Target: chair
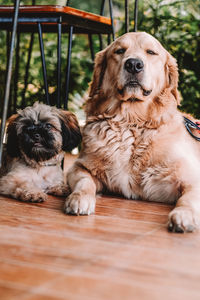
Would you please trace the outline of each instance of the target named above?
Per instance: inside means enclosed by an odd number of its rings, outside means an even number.
[[[60,95],[61,87],[61,32],[69,32],[68,49],[67,64],[66,87],[66,91],[64,104],[64,108],[67,108],[69,85],[70,63],[72,44],[72,37],[73,33],[85,33],[89,34],[90,40],[90,44],[92,44],[91,34],[112,34],[114,39],[114,28],[112,14],[112,1],[109,0],[109,3],[111,18],[106,18],[101,15],[97,15],[79,10],[68,6],[48,5],[44,5],[20,6],[20,0],[15,0],[15,6],[0,6],[0,29],[8,30],[6,32],[12,31],[12,36],[9,59],[7,65],[7,75],[5,95],[3,106],[3,110],[1,126],[0,147],[0,164],[1,166],[2,148],[9,101],[9,97],[12,69],[12,65],[16,32],[31,32],[30,46],[25,76],[25,88],[22,99],[22,108],[25,104],[25,92],[27,85],[28,72],[32,50],[34,33],[38,31],[40,46],[44,83],[46,99],[46,103],[50,105],[48,89],[46,65],[44,51],[44,47],[42,35],[43,32],[57,32],[58,37],[57,56],[57,106],[61,107]],[[15,98],[17,97],[17,86],[18,66],[19,57],[16,57],[15,86]],[[16,53],[19,53],[19,36],[18,34]],[[103,12],[105,0],[102,0],[101,12]],[[14,110],[16,110],[16,99],[15,99],[14,106]],[[9,45],[9,36],[7,33],[7,41]],[[70,4],[68,0],[66,4]]]
[[[44,51],[44,47],[42,35],[43,32],[57,32],[58,36],[58,63],[57,68],[58,72],[57,85],[57,107],[61,106],[60,98],[61,80],[60,68],[61,64],[61,32],[65,33],[69,32],[68,51],[67,63],[66,86],[66,92],[64,106],[66,109],[67,107],[69,84],[70,61],[72,45],[72,35],[78,33],[89,34],[92,57],[94,57],[92,49],[92,43],[91,34],[112,34],[114,39],[113,18],[108,18],[79,10],[68,6],[48,5],[33,5],[31,6],[19,6],[18,29],[18,33],[23,32],[32,32],[30,43],[30,51],[28,57],[25,81],[25,87],[26,89],[28,71],[33,43],[33,34],[38,31],[39,37],[40,47],[42,62],[43,72],[46,103],[50,104],[48,91],[48,87],[46,65]],[[12,16],[14,11],[14,7],[8,6],[0,6],[0,29],[4,29],[10,31],[12,27]],[[22,107],[25,107],[25,90],[22,98]],[[111,0],[109,0],[110,8],[112,8]],[[103,7],[105,3],[105,0],[103,0]],[[17,49],[20,47],[17,43]],[[16,105],[16,101],[14,101],[15,107]]]
[[[12,64],[12,60],[14,49],[14,44],[17,26],[18,24],[18,37],[17,41],[16,54],[19,53],[19,32],[31,32],[30,46],[25,74],[25,86],[22,98],[22,107],[25,107],[25,95],[28,79],[28,73],[30,62],[34,33],[38,31],[39,38],[43,72],[44,84],[45,89],[46,103],[50,105],[48,90],[47,76],[42,33],[45,32],[57,32],[58,37],[57,58],[57,107],[61,106],[60,96],[61,84],[61,32],[69,32],[67,64],[66,89],[64,104],[64,108],[67,108],[69,85],[70,63],[72,44],[72,37],[73,33],[86,33],[89,35],[91,54],[93,59],[94,57],[92,42],[92,34],[99,34],[100,44],[100,48],[102,48],[101,34],[112,34],[114,40],[115,37],[113,17],[112,14],[112,0],[109,0],[110,19],[103,16],[105,0],[102,0],[101,10],[100,15],[97,15],[79,10],[68,6],[46,5],[19,6],[20,0],[15,0],[15,7],[7,6],[0,6],[0,29],[4,29],[8,32],[12,30],[12,37],[7,71],[8,75],[7,78],[2,120],[1,126],[0,147],[0,164],[1,166],[2,147],[8,108]],[[16,57],[15,86],[15,92],[14,111],[16,110],[17,90],[17,84],[19,57]],[[128,18],[128,0],[125,0],[126,10],[126,21]],[[7,34],[7,40],[9,45],[9,35]],[[69,6],[69,0],[66,2]],[[36,2],[33,0],[33,4]]]

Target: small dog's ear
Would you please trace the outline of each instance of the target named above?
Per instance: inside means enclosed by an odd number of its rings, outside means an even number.
[[[18,114],[14,114],[16,115],[12,115],[8,120],[7,135],[7,152],[9,156],[14,157],[19,157],[20,155],[19,145],[18,140],[16,129],[16,122],[19,117],[19,115]]]
[[[166,71],[167,78],[168,84],[169,88],[170,87],[172,95],[173,95],[177,103],[177,105],[180,105],[180,96],[178,90],[178,71],[176,59],[173,57],[168,53],[167,54]]]
[[[60,120],[61,124],[62,136],[63,141],[62,150],[66,151],[70,151],[74,148],[78,146],[81,141],[81,134],[80,129],[76,116],[72,113],[68,111],[60,110],[59,115]]]

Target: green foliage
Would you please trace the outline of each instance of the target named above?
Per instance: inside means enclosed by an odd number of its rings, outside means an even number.
[[[200,6],[199,1],[195,0],[191,1],[187,0],[183,1],[179,0],[151,0],[147,1],[139,0],[138,31],[145,31],[155,36],[163,45],[177,60],[179,68],[179,89],[183,99],[181,108],[188,112],[193,113],[196,117],[200,118],[200,12]],[[69,105],[70,109],[74,110],[79,112],[82,104],[81,98],[83,98],[88,88],[88,84],[91,80],[92,76],[93,63],[91,59],[89,47],[88,37],[83,35],[74,35],[73,40],[71,67]],[[26,93],[26,104],[30,104],[37,99],[41,101],[44,100],[43,78],[40,52],[37,32],[34,38],[34,44],[28,80],[28,87]],[[53,105],[56,101],[57,71],[57,36],[53,33],[43,33],[44,40],[50,98]],[[30,34],[21,33],[20,36],[20,67],[18,83],[17,106],[20,107],[23,93],[25,70],[30,39]],[[2,100],[5,86],[5,78],[7,58],[6,46],[6,31],[0,31],[0,55],[1,59],[0,70],[1,74],[0,79],[0,97]],[[117,19],[117,36],[121,35],[124,31],[124,1],[120,0],[114,0],[114,15]],[[74,7],[99,14],[101,1],[87,0],[89,1],[71,0],[70,3]],[[62,99],[64,99],[67,49],[68,45],[68,35],[63,33],[62,38]],[[134,2],[135,1],[131,0],[129,5],[130,9],[130,32],[133,28]],[[15,79],[13,75],[10,105],[10,114],[13,110]],[[93,39],[95,48],[95,52],[99,51],[99,40],[97,35]],[[59,1],[49,0],[48,4],[64,4],[66,1]],[[13,4],[12,0],[6,1],[0,0],[0,4],[8,5]],[[28,1],[21,1],[21,4],[31,4],[32,0]],[[48,3],[44,0],[35,2],[43,5]],[[106,7],[105,12],[108,16],[108,0]],[[104,45],[107,43],[105,36]]]

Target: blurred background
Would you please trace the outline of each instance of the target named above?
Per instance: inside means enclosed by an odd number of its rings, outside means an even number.
[[[158,0],[145,1],[139,0],[138,27],[138,31],[145,31],[156,37],[163,45],[177,60],[179,68],[179,90],[181,94],[182,101],[180,109],[193,114],[195,117],[200,118],[200,10],[200,0],[189,0],[182,1]],[[92,78],[93,62],[90,55],[88,37],[84,35],[74,35],[73,39],[70,82],[69,105],[69,109],[75,112],[80,119],[84,118],[83,108],[83,104],[87,97],[87,93],[88,85]],[[30,66],[30,70],[28,80],[28,85],[25,97],[26,101],[26,106],[32,104],[35,100],[44,101],[44,96],[42,69],[38,38],[35,38]],[[56,93],[57,40],[56,34],[50,33],[44,33],[45,56],[47,65],[47,72],[51,105],[55,103]],[[17,106],[20,107],[21,99],[23,94],[25,70],[30,40],[30,34],[26,33],[20,33],[20,44],[19,79],[17,83],[12,80],[9,110],[11,114],[14,94],[17,86]],[[0,107],[1,111],[4,94],[7,58],[6,41],[6,31],[0,31]],[[113,0],[113,12],[116,23],[116,38],[124,33],[124,0]],[[70,5],[79,9],[99,14],[101,1],[99,0],[71,0]],[[64,87],[64,78],[66,73],[67,41],[68,39],[67,34],[62,34],[62,59],[63,89]],[[132,32],[134,25],[133,19],[134,13],[134,1],[130,1],[129,7],[130,23],[129,28]],[[66,1],[53,1],[38,0],[35,4],[54,5],[65,5]],[[93,38],[95,52],[99,52],[99,41],[98,36]],[[13,1],[5,1],[0,0],[0,5],[13,5]],[[20,5],[31,5],[32,1],[21,1]],[[106,36],[104,42],[104,46],[108,45]],[[105,15],[108,15],[108,6],[105,9]]]

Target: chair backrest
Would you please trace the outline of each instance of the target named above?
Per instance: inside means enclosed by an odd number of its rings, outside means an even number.
[[[106,0],[96,1],[92,0],[82,1],[80,3],[80,0],[67,0],[66,2],[66,6],[71,6],[75,8],[90,12],[101,15],[104,15],[105,9],[106,4],[108,4],[108,1]]]

